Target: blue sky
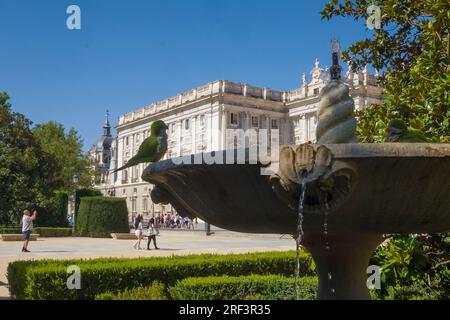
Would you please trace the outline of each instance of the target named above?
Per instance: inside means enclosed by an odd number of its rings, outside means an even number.
[[[141,107],[214,80],[223,79],[281,90],[299,88],[302,71],[309,73],[317,56],[325,66],[329,63],[330,39],[337,36],[344,48],[353,42],[366,36],[366,29],[362,22],[357,23],[349,19],[322,21],[319,13],[327,1],[311,0],[91,0],[0,0],[0,91],[9,92],[14,111],[23,113],[36,124],[54,120],[60,122],[67,128],[75,127],[84,140],[86,149],[101,135],[105,109],[110,109],[112,123],[116,124],[120,115]],[[66,29],[67,7],[76,3],[81,9],[81,30]]]

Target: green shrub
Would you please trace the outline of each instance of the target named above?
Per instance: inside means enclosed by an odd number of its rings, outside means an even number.
[[[0,227],[0,234],[21,234],[22,232],[22,231],[21,227]]]
[[[231,277],[227,276],[187,278],[179,281],[175,286],[169,288],[169,292],[173,300],[278,300],[292,300],[296,299],[295,281],[293,278],[287,278],[277,275],[250,275],[252,276]],[[299,297],[303,300],[316,299],[317,287],[317,277],[304,277],[299,279]]]
[[[167,300],[168,298],[163,284],[159,282],[153,282],[150,287],[139,287],[130,289],[126,289],[125,291],[117,293],[109,292],[97,295],[95,299],[98,300]]]
[[[438,293],[434,292],[429,288],[423,285],[409,286],[403,287],[398,285],[396,286],[390,286],[382,291],[378,290],[374,290],[370,292],[371,298],[374,300],[439,300],[443,298]]]
[[[173,285],[179,280],[200,275],[206,276],[221,275],[237,276],[255,274],[277,274],[285,276],[292,276],[295,269],[295,252],[269,252],[234,255],[201,255],[138,259],[122,259],[118,258],[83,260],[56,260],[16,261],[9,264],[7,275],[11,294],[19,299],[94,299],[97,294],[110,291],[117,292],[136,287],[145,287],[157,280],[167,286]],[[65,284],[67,279],[66,267],[70,265],[76,265],[80,267],[82,275],[80,290],[68,290]],[[301,259],[301,275],[313,275],[309,256],[303,255]]]
[[[448,253],[450,249],[450,239],[449,234],[442,234],[398,235],[389,235],[386,241],[377,248],[370,261],[370,265],[378,265],[382,268],[381,279],[381,289],[372,293],[373,297],[377,299],[394,300],[415,300],[419,299],[426,300],[448,300],[450,296],[450,270],[446,261],[448,261]]]
[[[41,238],[42,237],[68,237],[72,235],[72,228],[61,228],[41,227],[38,227],[34,228],[33,233],[39,234]]]
[[[84,197],[91,197],[102,196],[102,192],[97,189],[87,188],[83,188],[81,189],[77,189],[75,193],[75,213],[78,214],[79,207],[81,202],[81,198]]]
[[[76,229],[80,236],[101,237],[110,237],[110,233],[129,233],[128,214],[126,200],[122,198],[96,197],[82,197],[78,215],[76,218]]]
[[[38,214],[35,223],[36,226],[45,227],[68,227],[67,217],[68,199],[68,194],[63,191],[56,191],[48,206],[44,208],[36,208]]]

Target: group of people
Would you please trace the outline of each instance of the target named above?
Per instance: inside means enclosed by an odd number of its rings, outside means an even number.
[[[143,217],[140,213],[134,220],[134,224],[135,234],[137,238],[137,240],[134,245],[133,244],[134,249],[141,250],[141,241],[144,237],[144,232]],[[151,250],[150,247],[151,241],[153,241],[155,250],[156,250],[160,249],[157,247],[156,241],[156,237],[159,233],[158,228],[156,225],[155,220],[154,218],[151,218],[148,223],[145,237],[146,236],[148,237],[147,248],[147,250]]]
[[[195,229],[194,222],[193,220],[187,217],[182,218],[179,214],[175,213],[171,214],[166,213],[166,214],[162,215],[164,214],[157,215],[155,219],[160,227],[162,228],[171,229],[185,229],[190,230],[190,229],[194,230]]]
[[[143,215],[141,214],[137,215],[134,220],[133,223],[134,228],[137,239],[133,246],[134,249],[141,250],[141,242],[144,237],[148,237],[147,250],[151,250],[150,247],[152,241],[153,241],[155,250],[159,250],[156,243],[156,236],[159,235],[159,229],[190,229],[194,230],[195,229],[193,220],[187,217],[183,218],[178,214],[170,214],[166,213],[157,215],[149,220],[145,231]]]

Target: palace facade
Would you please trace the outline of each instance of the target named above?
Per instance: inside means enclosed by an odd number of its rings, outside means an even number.
[[[325,77],[327,70],[320,67],[318,60],[311,71],[311,81],[303,74],[300,88],[290,91],[280,91],[222,80],[215,81],[122,115],[116,127],[117,137],[111,138],[108,118],[104,126],[104,134],[88,153],[96,162],[97,175],[94,179],[95,186],[106,195],[126,198],[131,220],[136,214],[141,213],[148,217],[161,213],[172,213],[171,205],[166,206],[153,204],[150,197],[152,186],[142,180],[141,175],[146,165],[142,164],[113,174],[113,171],[127,162],[137,151],[142,141],[148,137],[151,124],[157,120],[163,120],[168,126],[168,149],[165,159],[192,154],[227,149],[226,129],[279,129],[279,144],[297,144],[315,141],[315,132],[317,121],[316,113],[319,101],[319,92],[325,84]],[[377,75],[370,74],[367,68],[360,72],[348,71],[343,78],[349,86],[357,110],[379,103],[382,97],[382,88],[377,85]]]

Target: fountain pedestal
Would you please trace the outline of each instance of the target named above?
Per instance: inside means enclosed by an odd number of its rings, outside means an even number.
[[[323,236],[304,237],[303,245],[311,254],[316,264],[316,270],[319,280],[318,295],[318,299],[323,300],[366,300],[370,299],[368,288],[366,284],[368,276],[366,272],[369,261],[372,254],[375,249],[382,241],[382,236],[378,235],[368,235],[349,234],[345,235],[328,235],[325,240]],[[329,248],[324,244],[328,242]]]

